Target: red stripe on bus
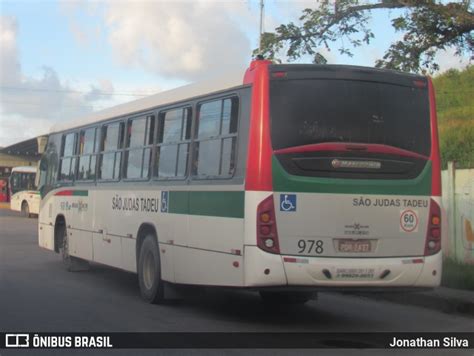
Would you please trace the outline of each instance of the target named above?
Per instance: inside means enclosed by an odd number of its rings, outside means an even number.
[[[72,196],[74,191],[75,190],[65,190],[55,193],[55,196]]]
[[[425,160],[429,160],[429,157],[403,149],[381,144],[352,144],[336,142],[329,142],[327,143],[323,143],[311,144],[281,149],[273,151],[276,154],[303,153],[307,152],[328,151],[342,152],[361,151],[371,153],[375,153],[390,154],[409,157],[420,158]]]
[[[441,167],[439,147],[438,128],[437,123],[436,104],[435,93],[432,81],[430,77],[428,77],[428,85],[429,95],[430,111],[431,133],[431,154],[430,158],[432,162],[432,196],[441,196],[442,193],[441,188]]]
[[[272,159],[272,152],[270,135],[269,110],[269,77],[268,66],[273,62],[266,60],[253,60],[244,77],[244,84],[252,84],[252,106],[250,116],[250,125],[247,166],[245,185],[245,190],[260,191],[271,191],[273,186],[272,181],[272,169],[271,165]]]

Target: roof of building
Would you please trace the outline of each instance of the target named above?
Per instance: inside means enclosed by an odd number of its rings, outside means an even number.
[[[36,173],[37,171],[37,167],[33,166],[17,166],[12,168],[12,172],[17,172],[32,173]]]
[[[38,141],[37,136],[33,138],[19,142],[3,148],[0,151],[2,153],[13,155],[30,156],[35,156],[39,155],[38,150]]]

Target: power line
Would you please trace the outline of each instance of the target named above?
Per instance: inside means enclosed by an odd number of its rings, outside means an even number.
[[[45,105],[44,103],[20,102],[22,101],[1,100],[0,99],[0,104],[3,103],[13,104],[18,105],[28,106],[41,107]],[[86,104],[68,105],[64,105],[62,104],[58,106],[62,108],[74,107],[74,108],[78,107],[82,107],[98,109],[99,110],[111,107],[114,105],[108,106],[98,106],[98,107],[93,104]]]
[[[56,89],[49,89],[31,88],[27,88],[11,86],[0,86],[0,89],[5,90],[27,91],[40,92],[44,92],[67,93],[90,94],[106,96],[123,96],[144,97],[149,96],[156,93],[141,94],[121,92],[105,92],[97,91],[99,92],[83,91],[76,90]]]
[[[105,96],[127,96],[142,97],[146,97],[157,93],[157,92],[142,94],[122,92],[102,92],[100,91],[96,92],[86,91],[58,89],[48,89],[32,88],[28,88],[9,86],[0,86],[0,89],[5,90],[27,91],[42,92],[70,93],[87,94],[91,94]],[[455,90],[443,91],[435,90],[436,93],[451,94],[460,92],[469,93],[474,91],[472,89],[465,90],[461,89],[459,90]]]

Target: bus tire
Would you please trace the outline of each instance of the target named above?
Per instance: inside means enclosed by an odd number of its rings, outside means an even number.
[[[299,291],[289,292],[284,291],[282,292],[264,291],[260,291],[260,295],[262,299],[265,304],[273,304],[271,305],[277,304],[281,305],[286,304],[295,305],[299,304],[300,305],[304,304],[312,299],[316,299],[316,293],[312,292]]]
[[[164,283],[161,278],[161,269],[158,245],[156,237],[152,234],[148,234],[144,239],[140,249],[138,264],[138,278],[141,295],[143,299],[152,304],[158,304],[164,302]]]
[[[25,201],[23,201],[21,207],[21,215],[24,217],[30,218],[31,217],[31,213],[30,212],[28,203]]]
[[[59,248],[59,252],[61,256],[63,264],[66,270],[70,272],[76,272],[81,271],[88,270],[90,266],[88,261],[78,258],[69,254],[69,236],[67,232],[67,229],[65,225],[62,225],[58,228],[60,229],[60,233],[62,237],[61,244]]]

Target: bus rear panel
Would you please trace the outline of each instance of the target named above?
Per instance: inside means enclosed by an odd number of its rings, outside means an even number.
[[[266,156],[270,166],[266,181],[271,181],[271,192],[256,192],[251,186],[247,195],[257,205],[246,214],[256,214],[255,226],[258,252],[252,252],[259,261],[252,267],[276,272],[254,276],[247,272],[247,284],[328,287],[432,287],[439,285],[441,274],[441,218],[439,176],[439,158],[432,86],[428,78],[398,72],[346,66],[285,65],[267,65],[268,97],[262,96],[263,106],[268,105],[268,112],[259,118],[267,122],[268,134],[266,141],[271,153]],[[265,153],[265,138],[263,134],[261,149]]]

